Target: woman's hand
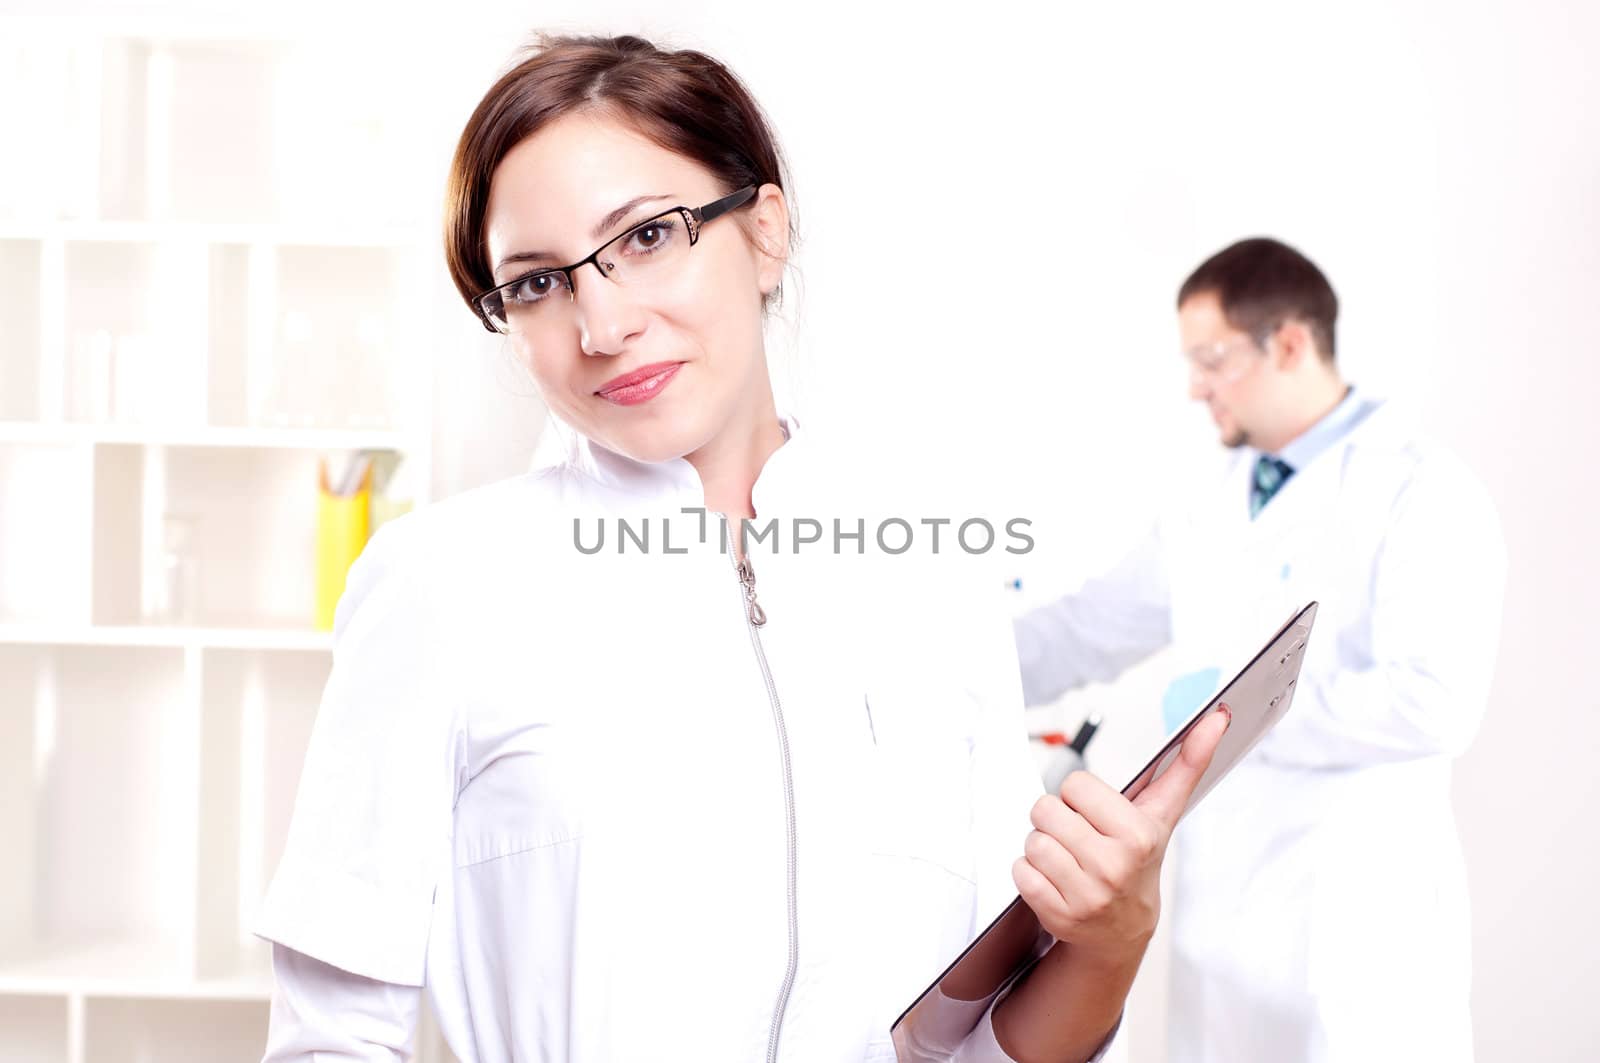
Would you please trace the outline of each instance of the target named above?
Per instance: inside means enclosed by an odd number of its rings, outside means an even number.
[[[1212,758],[1229,720],[1225,707],[1198,724],[1185,739],[1179,757],[1132,801],[1086,772],[1075,772],[1062,783],[1060,796],[1044,796],[1035,805],[1024,857],[1015,862],[1012,873],[1023,899],[1058,942],[995,1009],[992,1028],[1001,1048],[1013,1060],[1086,1060],[1096,1053],[1114,1028],[1155,927],[1160,907],[1159,872],[1171,832]]]
[[[1184,740],[1179,756],[1160,777],[1130,801],[1087,771],[1075,771],[1063,781],[1059,795],[1042,796],[1032,810],[1033,831],[1026,838],[1023,856],[1013,865],[1013,877],[1021,895],[1050,934],[1071,945],[1082,960],[1097,959],[1109,964],[1138,963],[1155,929],[1160,909],[1159,872],[1172,830],[1209,763],[1230,719],[1224,706],[1197,725]]]

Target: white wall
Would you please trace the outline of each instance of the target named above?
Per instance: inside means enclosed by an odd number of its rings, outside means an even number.
[[[1203,256],[1241,235],[1272,234],[1300,246],[1327,270],[1342,298],[1341,359],[1357,384],[1413,403],[1483,477],[1499,503],[1513,562],[1495,701],[1477,746],[1461,763],[1456,794],[1474,894],[1478,1059],[1589,1059],[1600,1033],[1591,947],[1600,937],[1588,884],[1600,869],[1588,814],[1600,792],[1589,758],[1600,745],[1600,698],[1586,673],[1600,569],[1589,555],[1600,536],[1592,463],[1600,451],[1593,397],[1600,387],[1600,91],[1588,59],[1600,43],[1600,4],[1538,0],[1519,3],[1179,3],[1042,5],[1017,1],[885,12],[811,5],[582,3],[584,29],[633,30],[713,51],[746,77],[775,120],[794,170],[804,292],[795,383],[812,426],[876,437],[893,473],[948,497],[1034,517],[1040,550],[1029,560],[1030,589],[1067,585],[1109,558],[1149,511],[1162,476],[1209,440],[1204,419],[1185,406],[1170,306],[1177,283]],[[577,14],[580,4],[464,3],[413,19],[392,5],[334,6],[296,1],[276,15],[304,32],[338,35],[352,51],[391,46],[436,92],[417,129],[434,143],[440,176],[469,108],[525,30]],[[445,493],[524,466],[540,414],[522,379],[440,285],[437,488]],[[1142,983],[1133,1058],[1157,1058],[1160,956]],[[104,13],[118,4],[11,2],[9,8]],[[220,5],[159,4],[180,16]],[[212,17],[262,17],[239,3]]]

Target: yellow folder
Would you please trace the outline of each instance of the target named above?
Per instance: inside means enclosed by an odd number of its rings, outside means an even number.
[[[348,570],[363,550],[369,535],[372,470],[368,467],[356,492],[348,496],[335,495],[330,489],[326,461],[319,463],[319,490],[315,563],[316,595],[315,627],[319,630],[332,631],[338,602],[345,588]]]

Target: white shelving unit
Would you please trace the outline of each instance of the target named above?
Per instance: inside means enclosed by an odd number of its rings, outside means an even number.
[[[62,1062],[259,1060],[271,991],[267,950],[247,932],[285,838],[305,745],[330,665],[330,635],[313,630],[317,458],[332,451],[382,450],[402,453],[421,492],[430,482],[426,289],[439,254],[430,205],[387,177],[407,171],[406,113],[377,107],[382,94],[330,92],[353,77],[339,54],[292,40],[151,27],[0,19],[0,97],[30,103],[0,110],[0,141],[32,146],[0,174],[0,831],[0,1060]],[[152,615],[174,580],[171,554],[181,554],[182,614]],[[428,1033],[417,1058],[448,1058]]]

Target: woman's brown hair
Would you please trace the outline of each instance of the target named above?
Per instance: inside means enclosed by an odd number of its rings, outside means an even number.
[[[638,36],[543,36],[526,56],[492,86],[474,111],[461,136],[449,173],[444,230],[447,265],[455,286],[468,303],[495,283],[483,231],[492,177],[498,164],[514,147],[552,121],[578,111],[593,110],[618,118],[661,147],[701,164],[731,191],[750,185],[773,184],[784,190],[783,160],[763,111],[739,79],[716,59],[695,50],[664,51]]]

